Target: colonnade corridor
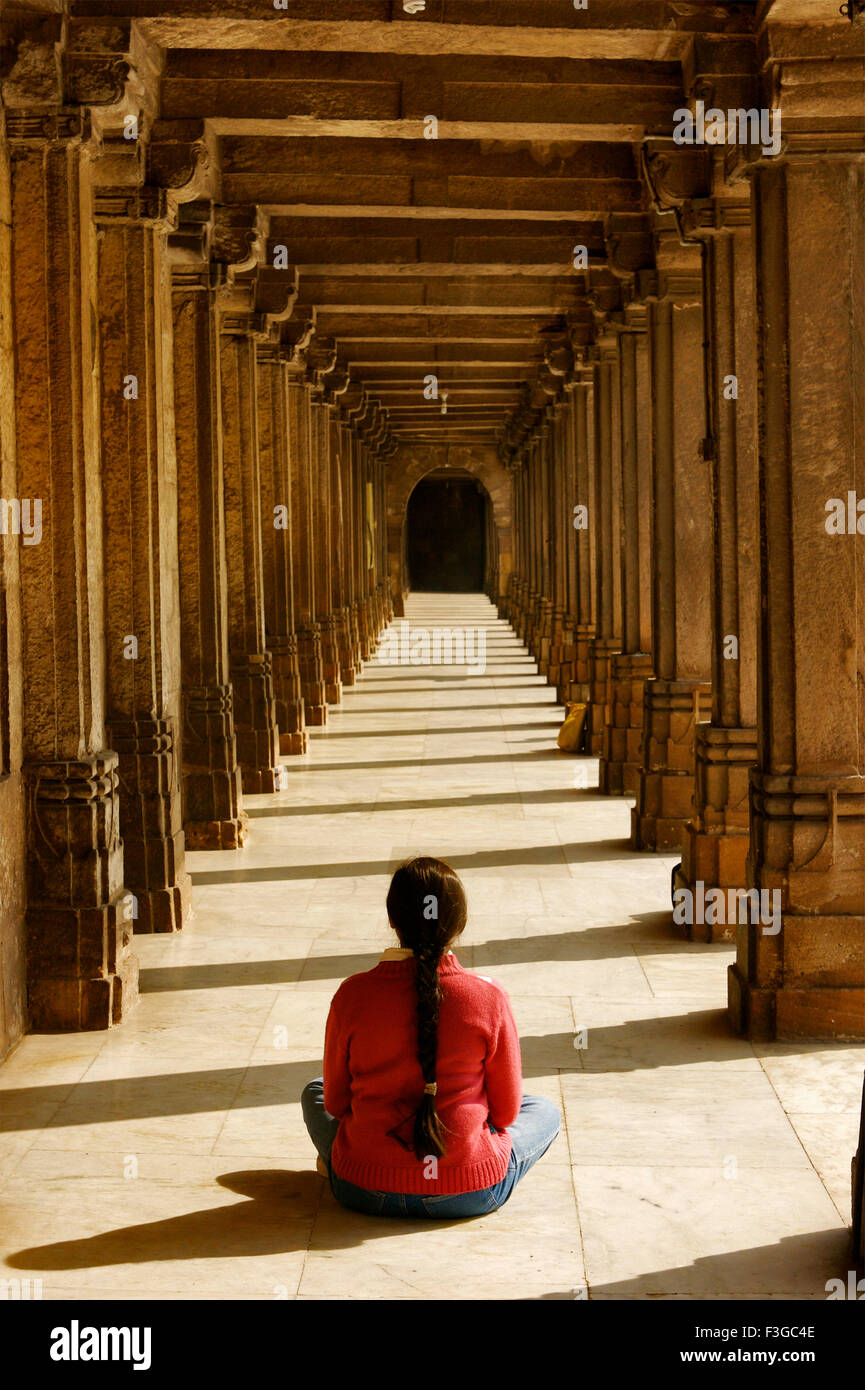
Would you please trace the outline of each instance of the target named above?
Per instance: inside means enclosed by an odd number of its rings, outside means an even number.
[[[484,631],[483,674],[455,666],[390,663],[382,646],[303,756],[290,760],[287,789],[246,798],[251,830],[245,847],[230,856],[190,853],[194,915],[181,934],[138,935],[141,1001],[119,1030],[27,1036],[0,1072],[6,1120],[2,1135],[5,1277],[41,1279],[44,1299],[89,1299],[826,1299],[826,1280],[847,1277],[851,1156],[856,1142],[862,1049],[831,1043],[753,1043],[732,1034],[726,1020],[726,972],[733,946],[681,941],[670,932],[669,883],[675,856],[635,854],[628,846],[630,799],[598,795],[598,760],[556,750],[563,710],[530,656],[484,595],[412,594],[406,604],[407,637],[442,626]],[[470,924],[456,951],[464,966],[495,979],[508,991],[521,1034],[525,1091],[551,1097],[562,1109],[564,1132],[500,1211],[483,1219],[437,1224],[362,1217],[338,1207],[317,1168],[298,1104],[304,1082],[319,1074],[328,1002],[344,977],[371,968],[390,941],[383,900],[394,862],[416,852],[448,858],[467,886]]]

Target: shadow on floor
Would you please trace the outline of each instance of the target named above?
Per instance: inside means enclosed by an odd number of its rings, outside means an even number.
[[[381,951],[345,953],[259,960],[141,968],[139,979],[141,995],[180,991],[287,984],[313,980],[333,980],[374,968],[380,959]],[[642,943],[660,946],[666,954],[694,953],[693,945],[670,933],[670,912],[645,914],[658,929],[635,941],[619,935],[610,936],[617,929],[606,926],[567,932],[491,939],[466,943],[472,954],[472,969],[517,963],[540,963],[563,960],[583,961],[629,958]],[[730,953],[733,944],[715,943],[703,948],[718,954]],[[391,940],[382,936],[382,951]],[[467,951],[457,943],[457,956]]]
[[[315,1240],[315,1250],[326,1251],[360,1245],[369,1238],[467,1225],[466,1221],[375,1218],[343,1209],[335,1202],[323,1178],[314,1171],[262,1170],[230,1172],[215,1179],[221,1186],[249,1198],[249,1202],[204,1209],[157,1221],[118,1228],[95,1236],[22,1249],[6,1257],[9,1268],[25,1270],[67,1270],[168,1261],[217,1259],[275,1255],[310,1248],[312,1228],[320,1207],[333,1207],[333,1217]]]
[[[402,767],[411,767],[422,771],[429,767],[471,763],[473,765],[487,763],[515,762],[530,760],[537,761],[563,757],[562,752],[553,746],[527,752],[510,752],[439,758],[430,758],[420,754],[414,758],[379,760],[365,762],[355,761],[347,763],[321,762],[316,764],[304,762],[298,765],[290,761],[284,764],[290,772],[300,775],[315,771],[354,771],[358,769],[374,770],[386,775],[390,770]],[[326,739],[326,731],[321,731],[321,740]],[[604,801],[609,802],[610,798],[605,796]]]
[[[383,949],[393,941],[392,936],[389,941],[383,939],[381,950],[367,953],[361,952],[322,956],[311,956],[243,962],[232,962],[147,968],[140,971],[139,982],[141,995],[191,990],[291,984],[299,981],[344,979],[349,975],[374,968],[379,963]]]
[[[387,707],[375,706],[368,706],[364,704],[352,709],[351,713],[371,714],[388,713],[406,714],[405,705]],[[525,709],[540,710],[547,708],[553,710],[563,708],[557,705],[551,705],[547,702],[534,701],[530,702],[507,702],[507,710]],[[477,712],[478,706],[476,701],[471,705],[436,705],[437,712],[447,712],[466,711]],[[347,687],[348,691],[352,697],[366,696],[367,692],[361,690],[357,687]],[[320,731],[313,725],[310,731],[317,735]],[[339,714],[341,706],[336,706],[334,712]]]
[[[492,723],[481,726],[433,726],[422,729],[407,729],[400,727],[387,730],[365,730],[333,729],[327,726],[321,731],[327,739],[336,737],[361,738],[377,738],[383,740],[391,740],[395,738],[426,737],[431,735],[494,734],[505,732],[523,732],[531,729],[548,731],[551,735],[556,732],[560,724],[560,720],[548,720],[516,724],[498,724]],[[409,714],[416,711],[404,711]]]
[[[521,1037],[524,1076],[545,1076],[554,1070],[564,1073],[641,1071],[711,1062],[754,1059],[751,1042],[732,1033],[724,1009],[706,1009],[660,1017],[630,1020],[620,1024],[587,1028],[584,1049],[575,1049],[575,1032]]]
[[[152,1222],[123,1227],[83,1239],[65,1241],[20,1250],[6,1259],[14,1269],[51,1270],[83,1269],[164,1261],[262,1256],[306,1249],[324,1186],[323,1179],[314,1171],[251,1170],[225,1174],[216,1179],[221,1186],[250,1198],[249,1202],[199,1210]],[[346,1229],[344,1245],[362,1243],[362,1232],[352,1241],[350,1228]]]
[[[501,805],[536,804],[560,804],[581,799],[600,799],[601,794],[598,789],[555,788],[542,790],[495,793],[479,793],[465,796],[422,800],[418,799],[388,800],[373,803],[360,801],[354,803],[252,807],[245,808],[250,819],[280,817],[397,811],[407,811],[421,814],[425,811],[447,808],[466,808]]]
[[[3,1093],[2,1131],[7,1132],[57,1128],[227,1110],[233,1108],[256,1108],[299,1101],[305,1083],[322,1074],[322,1060],[315,1057],[279,1063],[163,1073],[114,1079],[16,1088]]]
[[[734,1300],[745,1300],[770,1293],[782,1298],[827,1300],[826,1281],[838,1277],[846,1283],[848,1269],[852,1268],[849,1231],[840,1226],[783,1238],[776,1243],[697,1258],[691,1264],[655,1271],[617,1282],[588,1284],[588,1299],[656,1299],[663,1295],[679,1294],[694,1300],[711,1300],[721,1294],[731,1295]],[[586,1292],[584,1287],[575,1290],[551,1292],[537,1296],[542,1300],[585,1299]],[[815,1270],[814,1288],[807,1288],[796,1272],[804,1269]],[[717,1351],[727,1345],[719,1340],[707,1337],[698,1343],[703,1348]],[[763,1321],[771,1326],[778,1319],[767,1316]],[[766,1343],[756,1341],[754,1345],[765,1349]],[[783,1350],[788,1345],[779,1342],[776,1349]],[[697,1320],[711,1324],[710,1317]]]
[[[517,864],[558,865],[565,868],[568,863],[595,862],[620,858],[624,849],[631,853],[629,841],[616,839],[568,845],[555,844],[515,848],[507,851],[501,850],[480,851],[470,854],[448,854],[448,862],[457,870],[475,870],[487,868],[511,867]],[[404,855],[390,860],[289,865],[285,864],[191,873],[193,884],[221,885],[234,882],[287,881],[385,875],[391,876]]]

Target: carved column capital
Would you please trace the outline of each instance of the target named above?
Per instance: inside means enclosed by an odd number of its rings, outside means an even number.
[[[686,200],[681,209],[681,225],[687,236],[703,239],[722,233],[751,227],[752,219],[750,198],[745,187],[745,196],[726,198],[716,196]]]
[[[98,223],[112,224],[125,223],[150,226],[164,230],[174,230],[177,226],[177,209],[170,205],[166,190],[151,186],[133,188],[121,186],[116,188],[102,187],[94,189],[92,204],[93,219]]]
[[[51,143],[82,143],[89,139],[90,131],[89,112],[79,108],[53,108],[33,106],[8,109],[5,114],[6,135],[11,146],[24,145]]]

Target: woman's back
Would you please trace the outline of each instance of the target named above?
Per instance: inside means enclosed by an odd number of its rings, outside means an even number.
[[[512,1124],[520,1109],[522,1083],[518,1035],[506,993],[494,983],[466,971],[450,953],[439,962],[440,997],[437,1039],[435,1097],[437,1113],[443,1126],[446,1154],[417,1156],[413,1142],[415,1119],[425,1087],[418,1055],[417,961],[413,958],[384,960],[371,971],[348,978],[334,996],[327,1025],[324,1066],[324,1102],[326,1110],[341,1121],[331,1154],[334,1173],[357,1186],[380,1191],[427,1194],[476,1191],[500,1181],[507,1169],[511,1145],[509,1135],[491,1132]]]

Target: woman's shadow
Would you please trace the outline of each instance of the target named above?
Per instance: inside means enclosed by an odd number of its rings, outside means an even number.
[[[246,1202],[207,1208],[151,1222],[123,1227],[93,1236],[23,1249],[8,1257],[6,1263],[12,1268],[30,1270],[66,1270],[171,1260],[224,1258],[278,1254],[306,1248],[325,1186],[320,1176],[314,1171],[253,1170],[225,1173],[215,1180],[223,1187],[251,1199]],[[359,1229],[356,1242],[347,1239],[345,1243],[361,1243],[362,1235]]]

